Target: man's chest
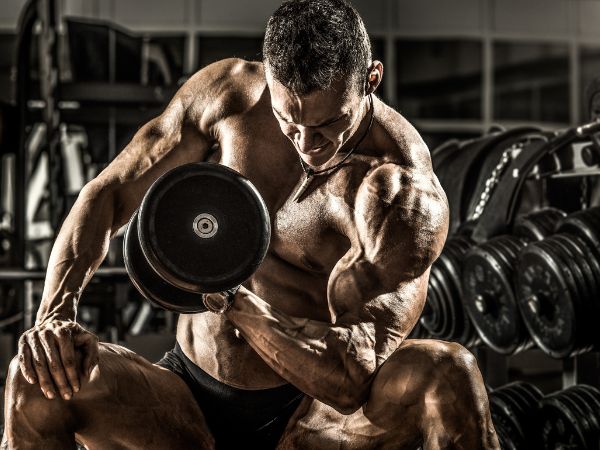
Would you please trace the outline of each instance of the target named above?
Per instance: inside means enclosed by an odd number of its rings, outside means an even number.
[[[349,248],[354,235],[353,202],[360,182],[373,163],[371,158],[354,155],[341,167],[331,173],[314,176],[300,197],[294,199],[305,179],[297,154],[289,140],[276,129],[246,129],[240,132],[239,128],[220,141],[219,162],[236,170],[253,182],[263,197],[269,209],[272,231],[270,252],[284,262],[313,273],[327,275]]]

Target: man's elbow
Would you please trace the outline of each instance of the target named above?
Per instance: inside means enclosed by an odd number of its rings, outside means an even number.
[[[333,400],[328,404],[341,414],[348,415],[352,414],[362,407],[367,402],[370,392],[370,385],[371,387],[370,377],[364,379],[359,382],[347,380],[348,382],[338,385],[337,394]]]
[[[111,221],[106,225],[110,226],[112,237],[118,230],[128,219],[131,214],[127,215],[127,212],[123,212],[120,206],[122,203],[119,199],[114,186],[105,184],[95,179],[86,184],[79,193],[76,203],[71,211],[80,214],[87,215],[93,213],[95,217]]]

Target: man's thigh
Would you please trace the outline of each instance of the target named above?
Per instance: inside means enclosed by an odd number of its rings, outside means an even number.
[[[279,443],[278,450],[285,450],[315,448],[322,450],[330,450],[361,449],[368,450],[377,449],[414,450],[419,446],[420,434],[413,428],[402,425],[402,421],[398,421],[398,426],[391,428],[382,428],[376,425],[365,416],[362,408],[350,415],[344,415],[338,412],[333,408],[319,401],[306,397],[290,421],[282,438]]]
[[[416,449],[422,444],[431,448],[445,448],[444,442],[455,441],[469,441],[457,448],[496,448],[483,381],[469,352],[455,344],[432,340],[407,340],[392,354],[379,370],[373,380],[369,397],[365,405],[351,415],[343,415],[331,407],[313,399],[306,398],[292,418],[279,445],[280,449],[318,448],[323,449]],[[478,424],[472,429],[462,429],[464,422]]]
[[[56,407],[44,408],[44,402],[61,402],[66,414],[72,418],[76,439],[90,450],[101,449],[118,449],[213,448],[213,443],[202,413],[187,385],[176,375],[168,370],[153,364],[125,348],[112,344],[100,343],[99,363],[93,370],[89,379],[82,380],[81,390],[69,401],[60,399],[48,400],[43,397],[37,384],[29,387],[28,397],[42,410],[57,411]],[[53,417],[48,417],[47,421],[53,421]]]

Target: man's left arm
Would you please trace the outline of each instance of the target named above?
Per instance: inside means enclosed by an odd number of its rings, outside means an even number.
[[[441,250],[446,236],[448,215],[445,197],[435,178],[416,178],[413,172],[392,164],[385,164],[374,171],[365,179],[358,190],[354,212],[356,235],[351,238],[351,247],[335,266],[329,280],[327,298],[332,320],[327,322],[286,315],[243,287],[237,292],[235,303],[226,315],[258,354],[279,374],[304,392],[346,414],[356,411],[367,399],[372,378],[376,370],[400,344],[418,320],[426,298],[429,268]]]

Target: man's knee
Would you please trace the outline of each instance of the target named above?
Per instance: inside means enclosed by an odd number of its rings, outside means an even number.
[[[21,415],[33,411],[38,412],[39,415],[46,410],[51,409],[56,412],[58,405],[64,405],[64,401],[58,399],[53,401],[46,399],[41,390],[39,384],[32,384],[27,381],[23,375],[20,368],[18,356],[15,356],[10,363],[7,375],[5,390],[5,398],[6,408],[9,414],[14,414]]]
[[[39,398],[44,397],[38,384],[31,385],[22,374],[20,367],[18,354],[11,360],[7,374],[5,390],[5,400],[7,411],[11,412],[21,412]]]
[[[392,354],[379,370],[372,384],[370,402],[377,401],[396,402],[402,404],[413,404],[423,401],[423,396],[427,392],[437,391],[451,387],[458,387],[462,390],[467,387],[479,389],[483,384],[476,360],[472,353],[462,346],[456,343],[432,340],[407,341]]]
[[[436,356],[433,361],[437,369],[438,375],[448,380],[463,381],[467,379],[469,380],[473,378],[480,379],[479,371],[476,359],[472,353],[460,344],[449,342],[436,342]]]

